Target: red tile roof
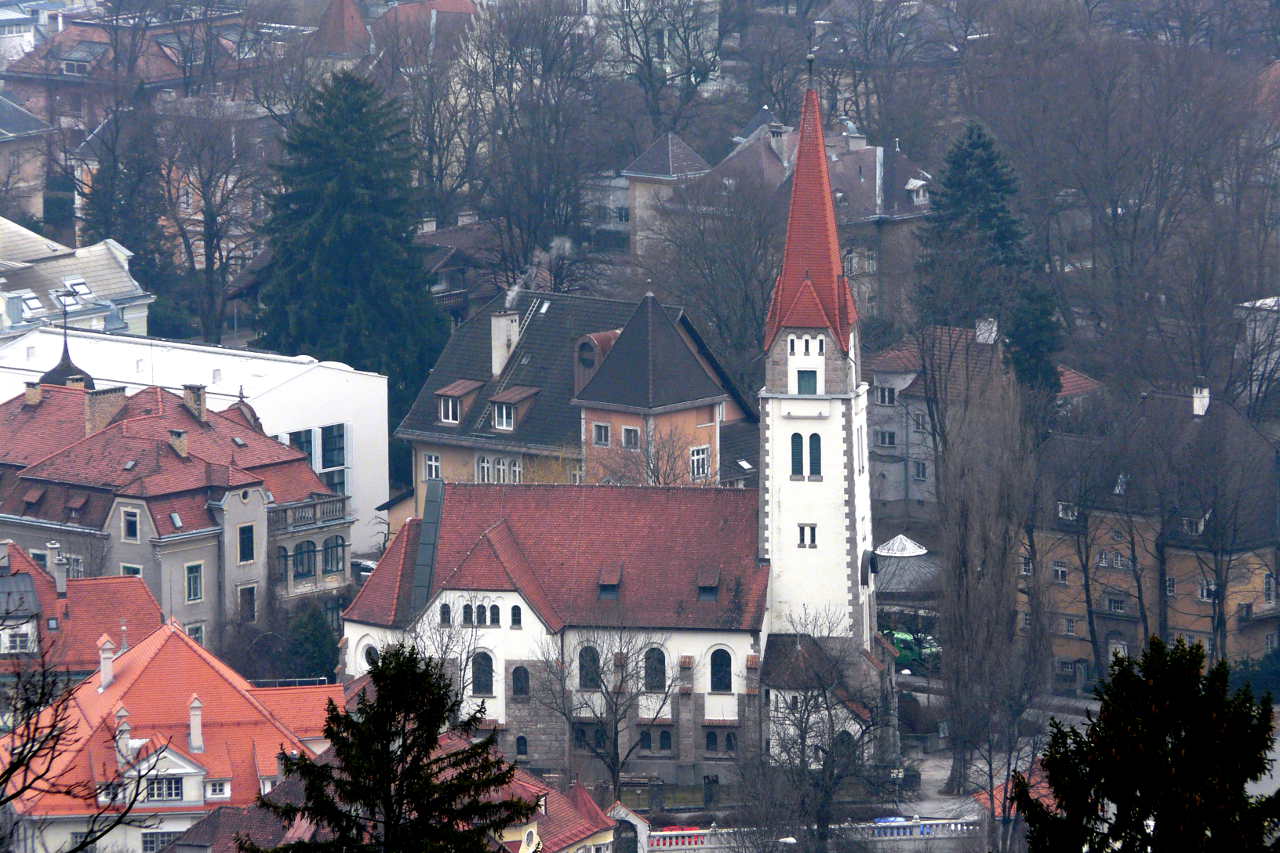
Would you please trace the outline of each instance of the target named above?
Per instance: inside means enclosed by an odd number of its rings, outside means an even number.
[[[111,735],[119,710],[125,708],[133,740],[148,740],[140,755],[162,748],[172,749],[205,769],[208,778],[230,780],[231,797],[220,805],[245,805],[253,803],[260,789],[260,778],[277,776],[276,756],[280,749],[305,749],[300,738],[261,700],[262,692],[189,637],[174,621],[160,627],[115,658],[113,681],[100,691],[101,674],[96,672],[74,688],[69,722],[75,746],[56,757],[51,771],[65,782],[103,783],[104,769],[117,765]],[[15,800],[15,807],[24,815],[71,815],[89,813],[97,805],[60,793],[33,791]],[[203,752],[193,752],[188,745],[189,705],[194,695],[203,703]],[[167,810],[190,811],[190,805],[169,808],[147,805],[147,813]],[[0,741],[0,756],[9,747],[8,741]]]
[[[355,0],[330,0],[318,27],[311,37],[311,45],[313,49],[331,56],[356,57],[366,55],[369,51],[370,37],[362,16],[359,5]]]
[[[843,273],[820,110],[817,93],[811,89],[806,92],[801,119],[782,269],[776,284],[767,319],[764,346],[768,350],[783,327],[830,329],[842,351],[848,352],[851,332],[858,318],[851,291]]]
[[[330,494],[301,451],[287,446],[251,426],[242,411],[229,415],[209,411],[199,419],[176,394],[151,386],[126,399],[112,420],[98,431],[85,436],[87,396],[83,390],[42,385],[44,399],[37,407],[25,406],[22,395],[0,405],[0,444],[11,458],[26,464],[19,477],[0,476],[0,507],[4,512],[100,527],[115,494],[157,500],[149,509],[162,536],[178,532],[169,515],[177,511],[183,520],[181,530],[203,529],[214,524],[205,504],[223,491],[263,483],[278,504],[304,500],[315,494]],[[171,444],[171,430],[184,432],[188,454],[182,457]],[[47,491],[38,501],[25,500],[34,481]]]
[[[54,578],[34,562],[26,552],[13,542],[8,547],[10,572],[31,576],[41,610],[38,627],[41,641],[54,667],[74,672],[84,672],[96,669],[99,664],[97,640],[106,632],[119,638],[122,625],[137,639],[148,635],[164,622],[161,608],[141,577],[127,576],[68,579],[65,599],[58,597]],[[56,628],[50,629],[49,618],[56,618]]]
[[[250,689],[250,693],[301,738],[315,738],[323,736],[328,701],[333,701],[339,708],[344,707],[344,685],[321,684],[304,686]]]
[[[447,483],[445,487],[430,596],[444,589],[517,589],[549,627],[596,624],[601,620],[654,628],[709,627],[739,630],[758,629],[765,604],[768,569],[757,561],[757,495],[755,490],[600,486],[490,485]],[[406,523],[344,616],[348,619],[371,624],[404,626],[414,618],[410,601],[422,522]],[[607,565],[621,570],[618,600],[599,600],[599,572]],[[719,570],[720,592],[718,601],[699,601],[697,578],[708,567]]]

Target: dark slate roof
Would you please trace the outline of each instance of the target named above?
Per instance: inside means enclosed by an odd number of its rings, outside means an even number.
[[[750,136],[753,132],[759,128],[773,123],[776,119],[775,114],[767,104],[762,106],[756,113],[746,124],[739,133],[738,137],[744,139]]]
[[[653,295],[648,293],[635,311],[593,377],[577,396],[582,403],[600,403],[638,409],[651,409],[724,397],[724,392],[697,358]]]
[[[722,424],[720,428],[720,483],[725,484],[741,482],[748,488],[757,487],[759,472],[759,424],[750,418],[739,421]],[[744,460],[751,468],[745,467],[741,464]]]
[[[523,291],[514,291],[512,308],[504,307],[508,294],[500,294],[456,328],[410,410],[397,429],[398,437],[455,441],[474,446],[513,447],[542,447],[552,451],[580,445],[580,413],[570,402],[574,392],[573,353],[574,341],[586,334],[620,328],[635,311],[635,303],[576,295]],[[487,416],[488,403],[494,395],[516,384],[542,389],[513,432],[495,433]],[[491,377],[491,315],[511,310],[522,317],[522,334],[501,377]],[[439,424],[436,391],[462,378],[484,382],[475,401],[455,427]],[[664,308],[673,321],[681,317],[681,308]]]
[[[67,342],[64,338],[64,345],[62,355],[58,363],[52,368],[41,376],[40,383],[46,385],[66,386],[71,377],[82,377],[84,381],[84,387],[89,390],[95,390],[94,382],[87,372],[75,365],[70,356]]]
[[[761,683],[773,689],[795,689],[799,690],[833,686],[843,681],[839,665],[814,637],[807,634],[786,633],[771,633],[767,641],[761,675]]]
[[[622,171],[624,175],[633,176],[673,179],[704,174],[710,170],[711,166],[676,134],[668,132],[654,141],[641,155]]]
[[[50,132],[52,128],[47,124],[34,115],[7,99],[0,97],[0,139],[39,134]]]
[[[1203,416],[1195,416],[1189,394],[1152,392],[1125,400],[1087,401],[1080,421],[1099,428],[1094,433],[1054,433],[1045,444],[1042,506],[1044,525],[1073,530],[1086,519],[1083,511],[1076,523],[1057,518],[1057,501],[1077,503],[1084,512],[1093,509],[1140,517],[1168,516],[1167,539],[1180,547],[1237,552],[1274,545],[1280,535],[1280,477],[1280,458],[1273,444],[1228,403],[1213,398]],[[1179,518],[1201,518],[1208,514],[1203,535],[1189,535],[1180,530]]]

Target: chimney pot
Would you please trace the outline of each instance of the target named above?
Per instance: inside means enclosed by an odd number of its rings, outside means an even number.
[[[170,429],[169,434],[170,445],[174,451],[180,458],[188,458],[188,442],[186,430]]]
[[[85,399],[85,435],[90,435],[106,427],[125,405],[126,398],[124,385],[87,392]]]
[[[1201,417],[1205,415],[1210,404],[1211,400],[1211,392],[1208,386],[1204,385],[1198,385],[1193,387],[1192,392],[1192,407],[1193,415],[1197,417]]]
[[[38,382],[25,382],[24,403],[29,406],[39,406],[42,400],[42,388]]]
[[[184,384],[183,393],[184,404],[196,419],[202,422],[206,422],[206,386],[197,384]]]

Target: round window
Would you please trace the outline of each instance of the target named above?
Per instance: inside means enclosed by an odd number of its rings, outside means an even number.
[[[534,843],[534,833],[532,830],[526,831],[525,842],[524,842],[526,847],[532,847]]]
[[[378,649],[374,646],[367,646],[364,652],[364,657],[365,661],[369,666],[373,666],[378,663],[380,656]]]
[[[243,502],[248,502],[250,494],[249,490],[246,489],[241,492],[240,496]]]

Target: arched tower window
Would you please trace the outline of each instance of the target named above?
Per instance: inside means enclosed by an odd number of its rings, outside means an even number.
[[[441,625],[447,625],[451,624],[451,615],[450,606],[446,603],[441,603],[439,611]]]
[[[793,433],[791,437],[791,472],[792,476],[803,476],[803,449],[804,441],[803,436],[799,433]]]
[[[473,609],[471,604],[465,604],[463,610],[463,625],[473,625]]]
[[[814,433],[809,436],[809,474],[812,476],[821,476],[821,438],[819,434]]]
[[[530,691],[530,680],[529,671],[524,666],[517,666],[512,671],[512,696],[528,696]]]
[[[476,624],[481,626],[486,625],[487,619],[487,608],[483,605],[478,605],[475,609],[475,614]]]
[[[518,604],[511,607],[511,627],[520,627],[522,624],[522,609]]]
[[[526,756],[528,753],[528,747],[527,738],[522,735],[516,737],[516,754],[519,756]]]
[[[490,608],[489,621],[491,625],[496,626],[500,625],[500,608],[496,605],[491,605]]]

